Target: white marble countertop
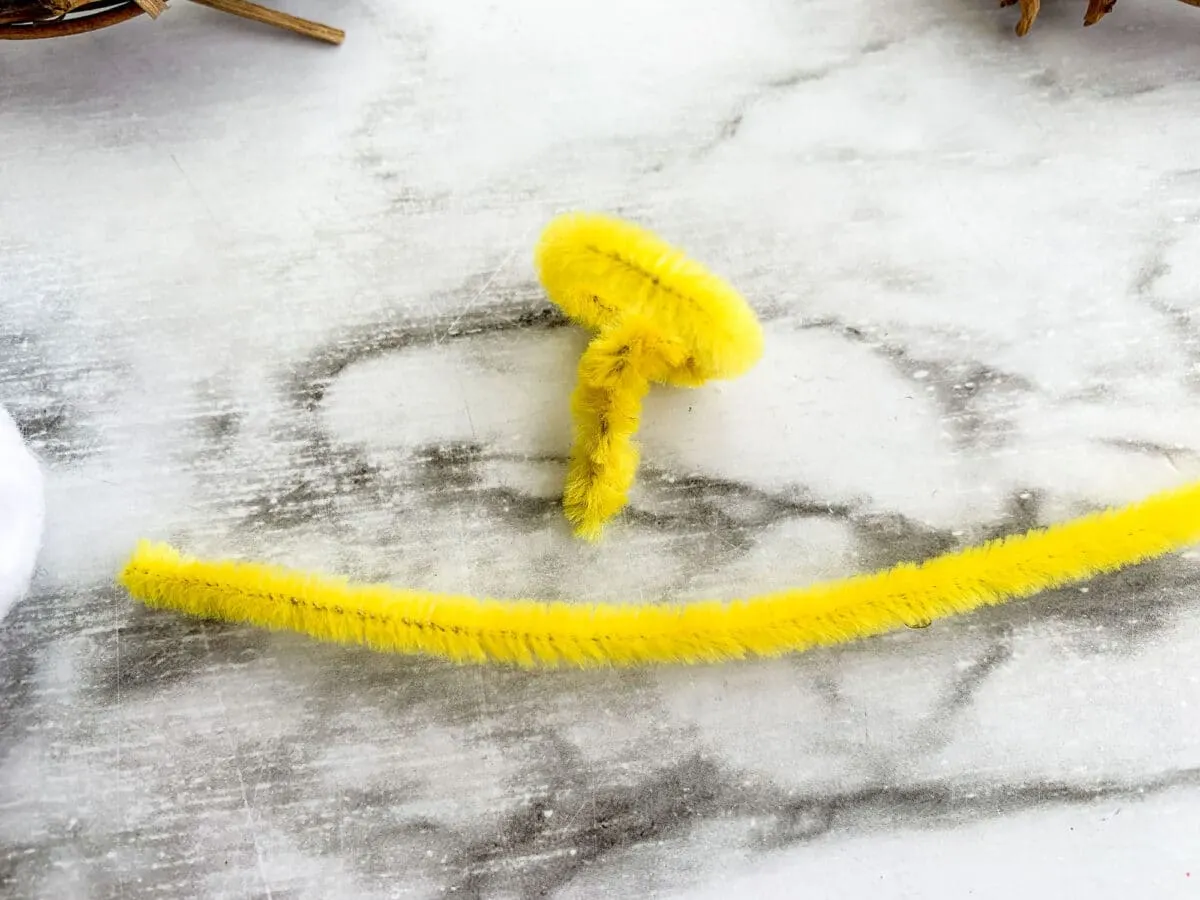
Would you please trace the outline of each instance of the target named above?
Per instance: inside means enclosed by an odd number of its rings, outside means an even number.
[[[1126,0],[1097,28],[1079,28],[1084,4],[1048,5],[1028,39],[1012,36],[1016,14],[983,0],[486,2],[298,0],[284,8],[347,28],[342,49],[319,47],[180,2],[158,22],[136,21],[86,38],[0,46],[0,395],[48,467],[49,533],[35,590],[0,627],[0,895],[25,898],[729,897],[1196,897],[1200,891],[1200,567],[1186,555],[1032,601],[830,651],[714,668],[543,674],[408,659],[140,610],[111,581],[138,536],[169,538],[196,554],[235,554],[451,591],[588,599],[735,596],[876,567],[1143,494],[1200,475],[1200,80],[1200,11],[1165,0]],[[729,278],[763,316],[768,353],[749,377],[690,393],[655,389],[643,423],[644,467],[631,509],[597,548],[572,540],[557,504],[569,436],[566,402],[583,336],[554,316],[531,271],[532,242],[551,215],[573,207],[619,214],[649,226]]]

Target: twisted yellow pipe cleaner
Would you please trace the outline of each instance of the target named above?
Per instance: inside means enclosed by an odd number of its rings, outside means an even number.
[[[623,221],[596,215],[570,214],[555,220],[544,232],[534,255],[540,278],[552,301],[577,323],[596,333],[580,361],[572,405],[575,432],[563,500],[564,511],[581,538],[597,539],[605,522],[625,506],[639,460],[634,438],[644,398],[652,382],[695,388],[712,379],[728,379],[743,374],[760,359],[764,340],[755,315],[744,299],[728,284],[651,233]]]
[[[755,656],[771,656],[845,642],[1021,598],[1151,559],[1200,541],[1200,481],[1125,506],[881,572],[749,598],[664,605],[502,601],[375,585],[354,585],[340,578],[239,561],[205,561],[188,557],[166,545],[141,542],[118,579],[131,595],[154,607],[303,633],[324,640],[365,645],[380,651],[427,654],[461,662],[504,662],[527,666],[597,666],[711,662]],[[724,283],[647,232],[608,218],[572,216],[551,223],[538,249],[537,264],[550,295],[572,318],[597,332],[582,361],[575,399],[576,437],[564,504],[578,531],[590,537],[622,506],[637,464],[632,444],[640,402],[651,382],[695,386],[712,377],[729,377],[747,370],[761,354],[761,333],[749,307]]]

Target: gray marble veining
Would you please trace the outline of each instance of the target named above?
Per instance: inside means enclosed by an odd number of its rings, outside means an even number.
[[[661,2],[458,4],[342,2],[293,9],[347,27],[347,45],[328,53],[188,7],[82,39],[4,48],[0,67],[0,395],[47,466],[51,523],[35,590],[0,627],[0,895],[25,898],[788,896],[1193,896],[1200,887],[1199,568],[1191,553],[999,609],[828,651],[714,668],[536,673],[401,658],[140,609],[110,583],[138,536],[170,539],[199,554],[238,555],[457,592],[587,600],[732,597],[919,558],[1176,484],[1200,472],[1197,297],[1200,263],[1200,91],[1200,13],[1175,3],[1121,7],[1093,30],[1076,27],[1083,8],[1048,6],[1029,39],[1012,38],[1013,12],[977,3]],[[596,547],[571,539],[558,502],[570,436],[567,400],[583,338],[546,303],[528,261],[539,227],[563,208],[602,209],[649,225],[742,288],[765,322],[767,357],[748,377],[693,392],[655,390],[646,406],[640,481],[631,508]]]

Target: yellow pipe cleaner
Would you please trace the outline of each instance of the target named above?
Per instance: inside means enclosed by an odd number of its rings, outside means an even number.
[[[498,601],[373,585],[355,586],[342,579],[235,561],[204,561],[183,556],[168,545],[141,542],[119,578],[131,594],[151,606],[176,609],[194,616],[225,619],[300,632],[323,640],[366,645],[376,650],[427,654],[461,662],[501,661],[526,666],[590,666],[712,662],[755,656],[773,656],[823,645],[833,645],[1023,597],[1160,556],[1200,540],[1200,485],[1199,481],[1129,505],[934,558],[920,564],[906,563],[881,572],[725,603],[714,601],[664,605],[577,605],[564,602]]]
[[[594,541],[600,536],[604,523],[625,506],[639,460],[634,436],[643,400],[653,382],[696,388],[708,380],[733,378],[744,373],[762,357],[763,335],[752,309],[732,287],[649,232],[623,221],[599,215],[573,213],[554,219],[544,231],[535,252],[535,264],[549,297],[574,321],[596,333],[579,364],[577,386],[572,397],[574,439],[563,498],[564,509],[578,536]]]

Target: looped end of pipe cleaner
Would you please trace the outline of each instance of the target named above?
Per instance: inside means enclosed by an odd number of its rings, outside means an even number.
[[[579,364],[577,385],[572,398],[574,439],[564,494],[564,509],[578,536],[591,540],[599,539],[605,523],[626,505],[639,460],[635,440],[642,404],[652,382],[694,388],[711,379],[734,378],[749,370],[762,355],[763,334],[751,307],[731,286],[648,231],[621,220],[598,215],[574,213],[558,217],[545,229],[535,252],[535,263],[548,296],[571,319],[595,333]]]

